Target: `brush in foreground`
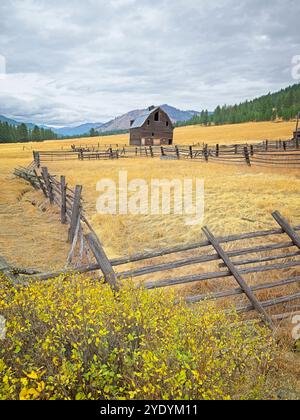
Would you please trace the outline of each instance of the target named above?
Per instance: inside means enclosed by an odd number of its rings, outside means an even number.
[[[12,289],[4,277],[0,280],[2,292],[0,303],[0,313],[6,320],[6,336],[1,342],[0,375],[0,399],[206,399],[261,398],[266,395],[265,383],[274,348],[274,344],[269,331],[254,324],[241,323],[234,313],[230,316],[218,311],[213,305],[205,304],[188,307],[185,303],[174,304],[175,296],[169,291],[157,291],[151,292],[129,286],[124,287],[117,295],[107,286],[93,280],[75,277],[67,280],[58,279],[41,284],[33,284],[26,288]]]

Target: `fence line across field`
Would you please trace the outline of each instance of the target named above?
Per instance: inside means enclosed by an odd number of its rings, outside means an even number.
[[[189,146],[184,145],[166,146],[130,146],[102,148],[101,147],[79,148],[73,147],[68,151],[34,151],[33,154],[36,166],[39,167],[43,164],[51,161],[70,160],[79,160],[83,161],[134,158],[156,158],[178,160],[190,159],[188,160],[227,164],[240,164],[263,166],[293,167],[297,168],[300,167],[300,156],[299,137],[292,140],[286,141],[279,140],[277,141],[264,141],[260,143],[246,144],[222,145],[218,144],[213,147],[203,143],[202,147],[193,145]]]

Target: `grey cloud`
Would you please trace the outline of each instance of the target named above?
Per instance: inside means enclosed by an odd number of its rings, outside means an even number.
[[[134,108],[143,107],[151,103],[169,103],[181,108],[212,109],[218,104],[238,102],[285,86],[294,82],[291,77],[291,56],[300,54],[299,20],[300,6],[298,0],[239,0],[216,0],[208,2],[204,0],[90,0],[82,1],[9,0],[0,4],[0,53],[6,57],[9,74],[7,85],[0,81],[0,113],[20,116],[42,123],[60,124],[100,120],[105,120]]]

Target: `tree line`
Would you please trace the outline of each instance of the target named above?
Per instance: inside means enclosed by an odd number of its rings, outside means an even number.
[[[124,134],[128,134],[129,132],[129,130],[118,130],[103,132],[98,131],[93,128],[89,130],[90,131],[82,134],[64,135],[57,136],[59,137],[57,138],[64,140],[73,139],[77,139],[91,137],[104,137],[108,136]]]
[[[101,133],[97,131],[93,128],[87,133],[80,135],[64,136],[60,136],[50,129],[46,129],[41,127],[35,126],[31,129],[24,123],[17,125],[13,125],[6,122],[0,122],[0,143],[30,142],[30,141],[37,142],[47,140],[80,138],[102,136],[108,136],[118,134],[124,134],[129,132],[129,130],[116,131],[112,131]]]
[[[241,123],[248,122],[273,121],[280,119],[288,121],[296,117],[296,116],[300,111],[300,84],[296,84],[273,94],[270,93],[266,95],[251,101],[246,101],[242,103],[234,105],[228,105],[218,106],[213,113],[209,113],[207,110],[203,110],[200,115],[196,115],[189,121],[177,123],[177,126],[194,125],[200,124],[205,126],[210,125],[217,125]]]
[[[117,130],[102,132],[98,131],[93,128],[91,128],[89,132],[89,134],[83,136],[97,137],[102,136],[102,137],[116,135],[125,134],[129,133],[129,130]]]
[[[23,123],[19,125],[11,125],[6,122],[0,122],[0,143],[6,143],[27,142],[32,141],[37,142],[47,140],[57,139],[58,136],[50,129],[46,129],[36,126],[31,129],[25,124]]]

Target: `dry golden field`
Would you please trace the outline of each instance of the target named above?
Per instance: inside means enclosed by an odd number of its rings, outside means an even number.
[[[290,139],[295,128],[295,122],[264,122],[260,123],[248,123],[232,125],[204,127],[198,126],[183,127],[175,130],[175,142],[179,144],[206,143],[210,145],[213,145],[217,143],[224,144],[230,144],[261,141],[266,139],[271,140],[277,140],[279,139],[286,140]]]
[[[110,258],[198,240],[204,237],[200,226],[185,226],[185,216],[164,215],[158,216],[147,215],[133,216],[99,215],[96,211],[97,194],[96,182],[106,177],[118,181],[119,171],[127,171],[129,180],[140,178],[149,181],[154,178],[163,179],[203,179],[205,183],[205,210],[204,225],[208,225],[216,235],[225,235],[272,228],[276,225],[270,213],[277,209],[293,223],[299,224],[299,204],[300,172],[294,169],[262,168],[205,163],[198,161],[162,161],[158,159],[148,160],[142,158],[113,161],[70,161],[48,162],[49,172],[59,175],[64,174],[71,186],[82,184],[87,216],[101,239]],[[68,249],[66,242],[66,228],[59,225],[59,212],[57,208],[50,209],[41,194],[32,190],[26,183],[13,177],[12,172],[16,165],[28,165],[32,159],[32,149],[57,150],[61,148],[68,149],[76,140],[32,144],[0,145],[1,187],[1,211],[0,215],[2,228],[0,243],[1,254],[14,264],[50,269],[63,267]],[[224,142],[236,142],[239,137],[243,142],[251,139],[276,138],[275,134],[277,127],[280,133],[277,138],[289,138],[293,128],[293,123],[260,123],[218,127],[191,127],[176,129],[175,134],[176,139],[188,138],[187,144],[199,140],[214,143],[212,132],[216,134],[216,141],[224,137]],[[100,139],[78,139],[79,143],[98,141],[105,144],[125,142],[126,136],[113,136]],[[264,280],[276,279],[279,273],[271,273],[264,276]],[[204,288],[215,289],[214,285],[205,283]],[[175,274],[186,273],[187,269],[181,269]],[[208,266],[199,268],[200,272],[207,270]],[[289,274],[296,274],[297,269],[292,269]],[[268,293],[264,292],[262,298],[268,298]],[[197,288],[193,285],[190,289],[195,292]],[[217,268],[212,264],[211,269]]]
[[[199,178],[205,181],[205,210],[204,225],[208,225],[214,234],[221,235],[271,229],[276,225],[270,213],[277,209],[294,224],[300,224],[299,208],[300,170],[292,169],[263,168],[206,163],[199,161],[166,161],[139,158],[110,161],[70,161],[48,162],[49,173],[66,176],[69,185],[83,184],[84,204],[87,216],[100,238],[110,258],[199,240],[204,238],[200,225],[194,226],[186,226],[184,216],[117,216],[99,215],[96,211],[96,202],[97,198],[96,183],[105,177],[118,181],[119,171],[128,171],[128,180],[141,178],[149,181],[154,178],[167,179]],[[34,191],[23,181],[12,176],[13,168],[19,165],[27,166],[32,160],[32,150],[68,150],[71,144],[126,144],[129,140],[127,135],[100,138],[45,142],[41,144],[26,144],[0,145],[0,252],[12,265],[37,268],[44,270],[58,269],[64,266],[69,246],[66,242],[67,228],[60,225],[58,208],[50,208],[40,192]],[[217,127],[188,127],[175,130],[175,143],[188,144],[201,142],[227,144],[249,141],[260,141],[264,139],[290,139],[295,123],[259,123]],[[294,268],[284,272],[269,272],[263,275],[246,277],[250,284],[273,281],[300,274],[299,268]],[[219,290],[221,285],[211,281],[178,288],[178,293],[190,294]],[[196,267],[196,272],[191,273],[190,268],[182,268],[176,271],[176,276],[212,271],[218,271],[218,264],[213,263]],[[264,300],[281,295],[288,290],[278,289],[258,293],[259,298]],[[281,360],[283,369],[291,370],[291,363],[298,363],[292,376],[299,371],[299,360]],[[225,280],[221,288],[237,287],[232,280]],[[289,287],[288,293],[299,292],[299,285]],[[242,243],[243,247],[250,246],[255,242]],[[196,256],[198,251],[192,251],[189,256]],[[163,277],[171,277],[169,272]],[[157,275],[152,275],[151,279],[156,279]],[[159,259],[162,263],[168,259]],[[228,245],[227,249],[231,249],[232,245]]]
[[[49,170],[53,173],[66,175],[69,185],[82,184],[84,188],[85,206],[89,217],[111,256],[195,240],[202,236],[201,226],[186,228],[183,217],[167,216],[101,216],[96,214],[96,182],[103,178],[117,179],[120,170],[127,170],[129,180],[136,178],[150,179],[155,178],[200,178],[205,180],[205,223],[219,235],[268,228],[274,225],[270,212],[277,209],[292,221],[298,223],[298,194],[300,183],[300,175],[297,170],[237,167],[225,165],[206,164],[199,162],[179,162],[152,160],[135,159],[130,160],[86,162],[72,161],[48,162]],[[74,143],[124,144],[129,140],[127,135],[98,138],[23,144],[0,145],[0,171],[1,193],[0,197],[2,233],[0,243],[1,253],[14,262],[38,266],[48,264],[55,267],[61,263],[59,255],[65,254],[66,246],[63,239],[65,235],[57,221],[56,212],[43,205],[43,198],[22,181],[15,179],[12,174],[14,167],[18,165],[27,165],[32,159],[32,150],[54,150],[67,149]],[[198,126],[175,129],[175,142],[190,144],[204,141],[213,144],[217,142],[230,143],[281,138],[290,139],[295,123],[255,123],[216,127],[204,127]],[[51,217],[43,217],[45,208]]]

